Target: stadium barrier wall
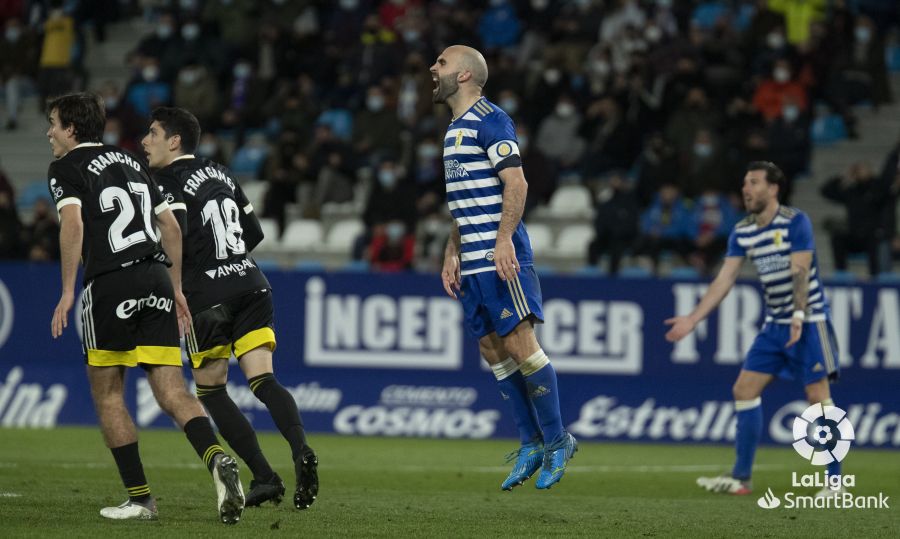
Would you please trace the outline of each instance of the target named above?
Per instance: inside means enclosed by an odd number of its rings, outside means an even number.
[[[460,304],[445,295],[437,275],[269,272],[276,305],[276,375],[295,397],[309,431],[345,434],[461,438],[515,437],[514,427],[492,376],[480,360],[476,341],[463,330]],[[579,438],[601,440],[730,443],[735,434],[731,389],[743,358],[761,323],[765,303],[756,284],[740,282],[710,319],[677,346],[664,341],[665,318],[690,311],[708,285],[700,281],[543,277],[545,324],[539,328],[540,339],[558,372],[564,423]],[[55,265],[0,264],[0,425],[26,427],[96,424],[79,344],[80,309],[76,309],[62,339],[50,338],[50,319],[59,296],[59,273]],[[840,351],[841,381],[833,389],[836,404],[846,410],[855,429],[857,446],[900,448],[900,290],[895,286],[844,283],[827,286]],[[790,444],[792,419],[806,407],[799,384],[778,379],[764,394],[764,443]],[[128,403],[140,427],[172,427],[171,421],[157,408],[142,370],[132,369],[128,378]],[[241,372],[233,365],[229,392],[257,429],[276,429],[263,405],[252,395]]]

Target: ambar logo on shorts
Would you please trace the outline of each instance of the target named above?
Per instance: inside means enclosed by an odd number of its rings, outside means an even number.
[[[819,403],[808,407],[801,415],[795,418],[792,427],[794,441],[792,445],[797,453],[811,464],[818,466],[825,466],[834,462],[841,462],[849,452],[851,443],[855,438],[854,429],[845,411],[840,408]],[[830,475],[825,471],[814,474],[791,473],[791,487],[815,487],[821,489],[814,495],[804,495],[789,491],[785,493],[783,503],[770,488],[756,503],[763,509],[787,508],[848,509],[889,509],[889,497],[880,492],[875,496],[860,496],[844,490],[856,486],[855,474]]]

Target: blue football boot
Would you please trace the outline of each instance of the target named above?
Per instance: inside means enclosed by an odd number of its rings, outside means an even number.
[[[567,431],[564,436],[557,441],[545,447],[541,472],[535,484],[536,488],[541,489],[547,489],[559,482],[564,475],[567,463],[574,455],[577,450],[577,440],[570,434]]]
[[[508,476],[501,485],[502,490],[508,491],[522,484],[534,474],[541,467],[543,459],[544,451],[543,445],[541,441],[536,441],[523,445],[518,449],[508,454],[506,458],[506,462],[510,462],[515,461],[514,467]]]

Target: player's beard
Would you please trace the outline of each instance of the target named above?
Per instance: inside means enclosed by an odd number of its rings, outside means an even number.
[[[446,103],[448,98],[455,94],[459,90],[459,85],[456,79],[459,73],[452,73],[439,78],[437,87],[432,98],[434,103]]]

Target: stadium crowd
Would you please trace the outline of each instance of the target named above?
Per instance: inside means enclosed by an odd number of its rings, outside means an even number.
[[[610,272],[615,274],[624,255],[648,257],[656,268],[664,251],[707,275],[723,252],[728,232],[741,216],[740,182],[746,162],[763,159],[777,162],[792,181],[808,172],[814,133],[835,122],[856,137],[855,105],[878,107],[893,101],[885,59],[886,38],[900,27],[900,6],[893,0],[570,0],[338,0],[143,0],[134,5],[113,0],[0,0],[5,39],[0,60],[9,129],[15,129],[21,83],[33,80],[41,97],[88,85],[104,96],[109,118],[103,141],[136,151],[153,107],[170,104],[192,110],[206,131],[197,152],[227,164],[241,179],[267,182],[263,214],[286,228],[293,204],[304,218],[319,219],[323,205],[363,199],[365,230],[352,252],[378,269],[434,268],[439,262],[447,229],[441,142],[449,118],[445,108],[432,105],[429,65],[446,44],[469,43],[485,52],[491,72],[485,95],[515,119],[529,187],[528,212],[549,201],[560,185],[584,185],[593,196],[595,236],[583,256],[593,266],[608,258]],[[846,267],[847,252],[869,252],[871,272],[885,271],[883,249],[900,258],[896,218],[898,145],[882,164],[863,164],[823,188],[823,195],[848,206],[848,221],[830,227],[837,268]],[[91,81],[81,66],[88,31],[102,41],[106,22],[136,14],[154,22],[154,32],[139,39],[125,57],[133,76],[124,88],[111,81]],[[29,227],[19,227],[11,194],[0,200],[0,257],[54,256],[45,216]],[[9,230],[23,231],[10,240]]]

